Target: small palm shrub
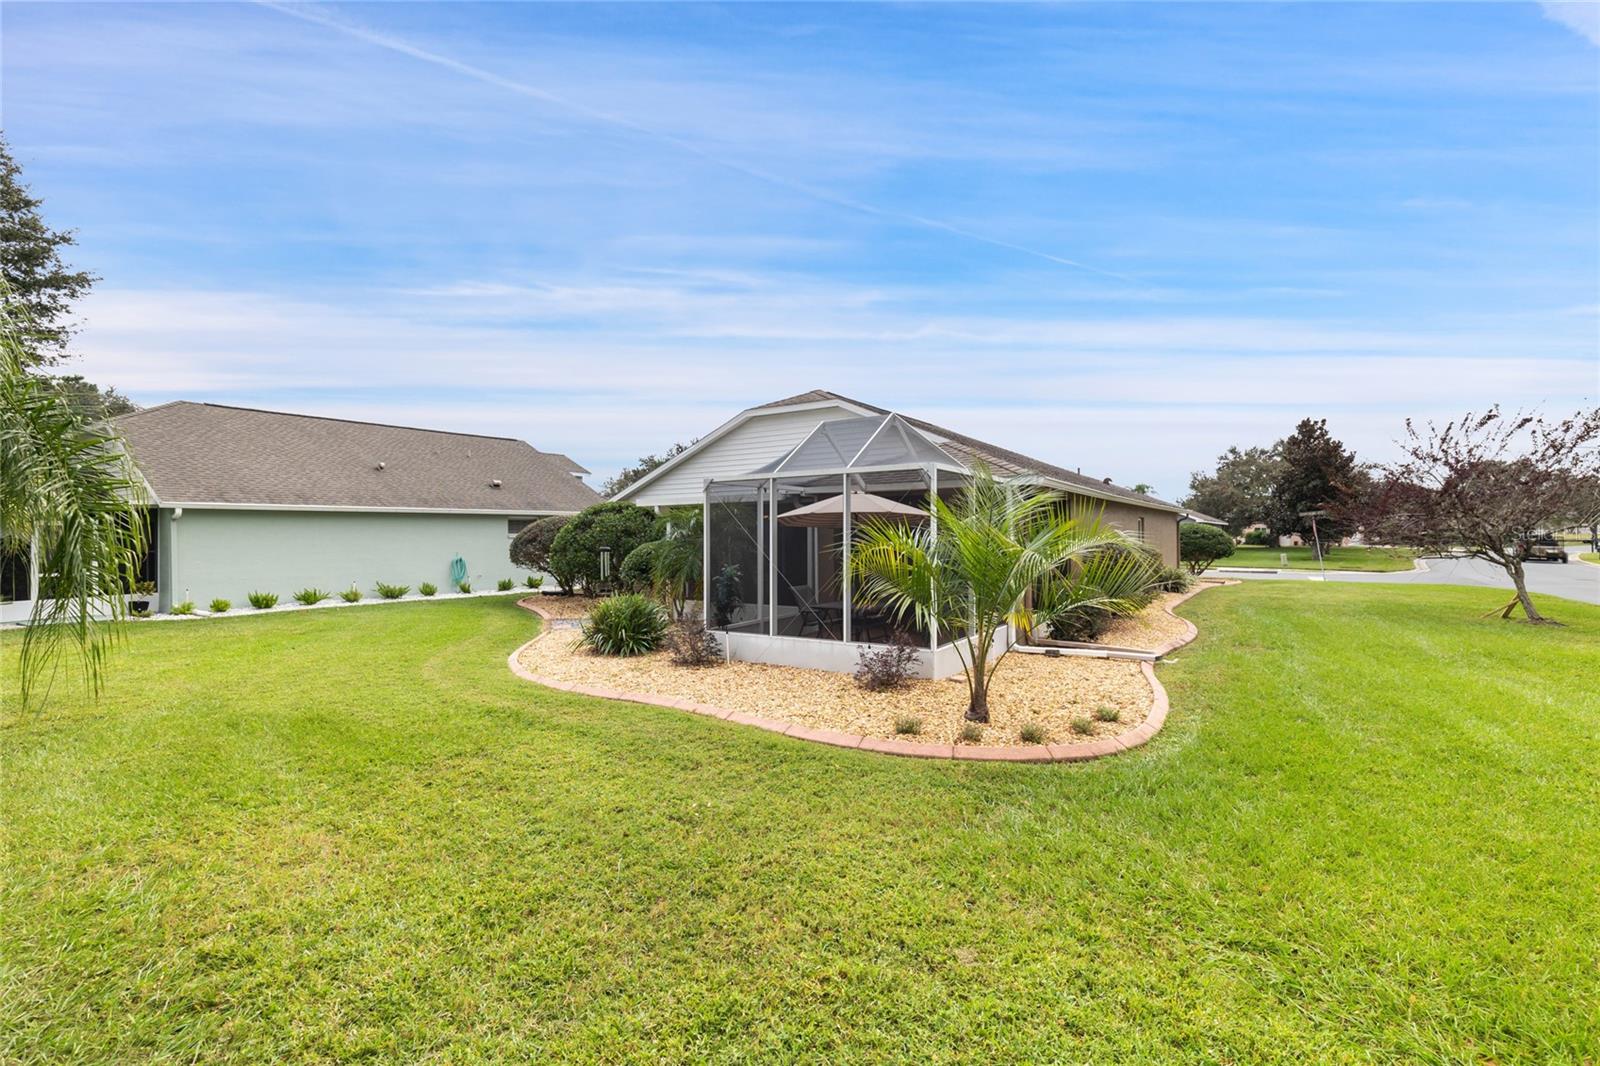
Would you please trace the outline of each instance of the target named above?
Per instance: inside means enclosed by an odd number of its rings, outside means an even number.
[[[426,597],[435,595],[437,592],[437,586],[428,582],[424,582],[418,585],[418,591],[421,595]]]
[[[248,601],[253,608],[260,610],[272,609],[277,604],[278,598],[277,594],[255,591],[251,591],[247,597]]]
[[[510,591],[514,586],[514,580],[508,578],[497,581],[497,591]]]
[[[309,587],[296,592],[293,597],[299,603],[306,606],[310,606],[329,598],[332,593],[315,587]]]
[[[1099,721],[1104,722],[1116,722],[1120,720],[1120,710],[1114,706],[1106,705],[1099,705],[1094,712],[1094,718]]]
[[[858,651],[858,663],[854,676],[856,682],[860,687],[869,691],[879,691],[899,688],[905,684],[918,658],[918,650],[904,632],[897,633],[888,645],[876,649],[863,648]]]
[[[1181,593],[1187,591],[1194,584],[1194,579],[1184,569],[1177,567],[1163,567],[1157,573],[1154,581],[1155,587],[1158,591],[1166,593]]]
[[[983,736],[982,726],[975,722],[964,722],[959,734],[960,740],[966,743],[980,743]]]
[[[543,576],[530,576],[525,579],[525,586],[530,589],[539,589],[543,583]]]
[[[894,732],[898,735],[921,735],[923,724],[921,718],[914,716],[899,716],[894,719]]]
[[[361,591],[353,585],[352,587],[340,593],[340,598],[347,603],[354,603],[360,601],[363,597]]]
[[[380,581],[376,583],[375,589],[383,599],[393,600],[401,598],[410,592],[410,586],[388,584]]]
[[[175,615],[191,615],[195,613],[196,607],[195,603],[190,600],[186,600],[178,604],[175,604],[171,609],[171,613]]]
[[[628,594],[609,598],[596,605],[585,622],[579,643],[605,655],[628,656],[648,653],[660,646],[668,627],[666,612],[654,601],[642,595]]]
[[[1046,731],[1040,723],[1034,722],[1029,722],[1022,725],[1019,731],[1019,738],[1023,743],[1032,744],[1044,744],[1048,739]]]
[[[463,580],[457,583],[458,591],[463,594],[469,594],[472,590],[470,581]]]
[[[685,619],[673,623],[666,635],[664,643],[675,665],[696,667],[717,664],[724,662],[722,650],[715,635],[696,620]]]
[[[231,602],[223,598],[216,598],[211,601],[209,605],[210,612],[215,614],[226,613],[231,607]]]
[[[1070,727],[1073,733],[1083,735],[1092,733],[1094,728],[1093,721],[1087,716],[1079,715],[1073,717],[1070,722]]]

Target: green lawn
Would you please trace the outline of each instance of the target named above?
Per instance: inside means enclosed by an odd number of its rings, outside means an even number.
[[[1581,560],[1593,563],[1600,563],[1600,553],[1586,552],[1588,553],[1580,553],[1579,557]]]
[[[1404,549],[1355,547],[1338,547],[1327,550],[1326,569],[1377,572],[1409,571],[1414,568],[1414,554]],[[1236,547],[1234,554],[1218,561],[1214,566],[1277,569],[1300,569],[1319,570],[1312,547],[1285,548],[1242,545]],[[1282,555],[1288,555],[1287,565],[1279,562]]]
[[[1208,591],[1184,607],[1203,637],[1161,670],[1175,708],[1164,732],[1136,753],[1083,765],[1005,766],[911,761],[829,749],[677,712],[550,693],[512,678],[504,658],[535,626],[505,598],[135,627],[103,701],[8,721],[3,733],[4,863],[0,1062],[432,1061],[877,1061],[1582,1063],[1599,1049],[1600,853],[1600,608],[1546,600],[1569,628],[1536,628],[1479,617],[1503,598],[1498,590],[1257,583]]]

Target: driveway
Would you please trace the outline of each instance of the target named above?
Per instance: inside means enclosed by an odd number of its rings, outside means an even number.
[[[1511,589],[1513,584],[1502,569],[1481,560],[1452,557],[1430,557],[1423,560],[1428,570],[1393,573],[1329,573],[1325,579],[1330,582],[1461,585]],[[1525,566],[1526,582],[1531,593],[1557,596],[1600,605],[1600,567],[1577,561],[1575,549],[1573,561],[1566,564],[1531,562]],[[1317,571],[1285,570],[1267,573],[1239,569],[1229,570],[1225,567],[1208,571],[1207,576],[1249,580],[1321,580]]]

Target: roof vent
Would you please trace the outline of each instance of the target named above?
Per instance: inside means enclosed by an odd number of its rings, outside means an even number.
[[[383,461],[379,461],[376,465],[376,469],[380,471],[384,470],[387,464]]]
[[[1107,485],[1111,485],[1113,480],[1109,477],[1103,478],[1103,483]]]
[[[494,479],[490,481],[490,486],[495,489],[498,489],[502,487],[502,481],[499,479]]]

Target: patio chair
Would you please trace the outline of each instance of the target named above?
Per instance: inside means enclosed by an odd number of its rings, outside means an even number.
[[[826,633],[829,639],[835,639],[836,635],[823,612],[818,606],[814,588],[809,585],[792,586],[798,611],[799,621],[798,636],[807,636],[807,628],[814,628],[819,635]]]

